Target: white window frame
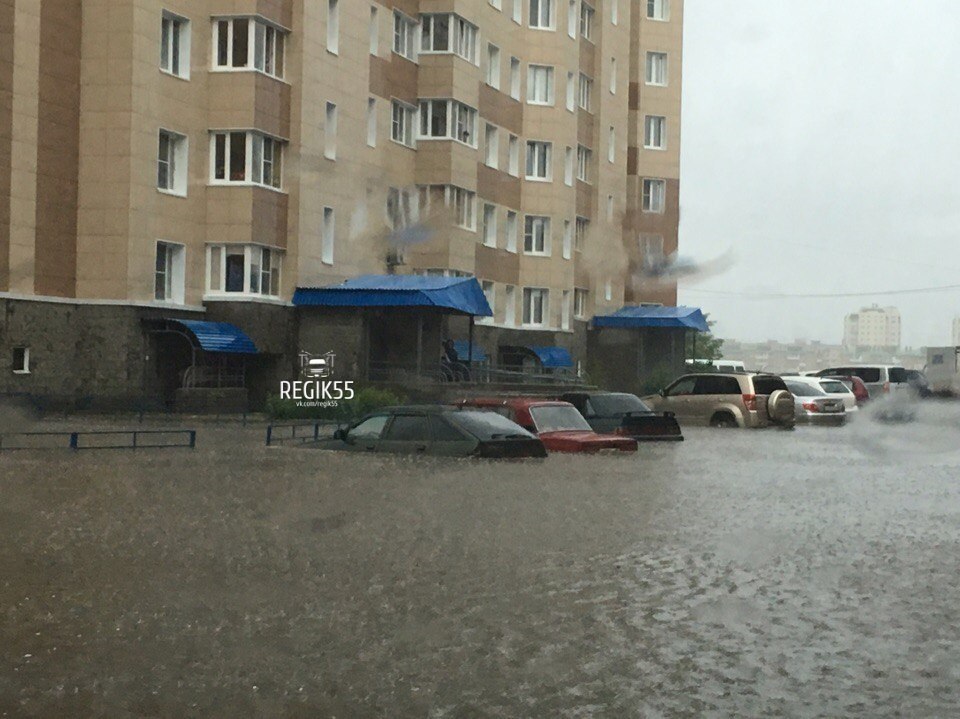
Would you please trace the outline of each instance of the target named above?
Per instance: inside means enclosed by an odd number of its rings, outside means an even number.
[[[163,73],[182,79],[189,80],[190,76],[191,21],[187,18],[163,9],[161,16],[160,60],[159,67]]]
[[[581,38],[585,39],[593,43],[593,34],[596,12],[593,6],[581,0],[580,7],[580,20],[579,29]]]
[[[610,126],[608,130],[608,163],[615,163],[616,151],[616,131],[614,126]]]
[[[518,57],[511,56],[510,71],[510,97],[515,100],[519,101],[521,97],[521,85],[522,81],[521,72],[521,63]]]
[[[562,290],[561,309],[561,330],[568,331],[571,329],[571,292],[568,290]]]
[[[212,23],[212,71],[223,72],[254,71],[282,80],[285,73],[286,43],[289,33],[287,29],[268,21],[260,16],[241,15],[243,16],[214,17]],[[233,47],[236,36],[234,26],[237,21],[247,21],[247,51],[244,63],[235,65]],[[226,63],[221,63],[219,37],[225,27],[227,32],[226,53]]]
[[[16,345],[11,348],[11,365],[12,373],[15,374],[26,375],[31,373],[30,366],[30,347],[25,345]],[[18,351],[22,351],[23,360],[21,365],[18,367],[13,364],[13,355]]]
[[[282,192],[284,191],[283,176],[284,157],[286,141],[256,130],[215,130],[210,132],[210,173],[209,185],[253,185]],[[244,179],[231,179],[231,153],[232,145],[242,134],[244,143]],[[224,138],[224,176],[217,178],[217,146],[220,137]],[[271,178],[276,177],[276,183],[263,181],[268,173]]]
[[[158,192],[186,198],[188,192],[189,162],[189,140],[186,135],[161,127],[158,132],[157,183]],[[164,137],[166,137],[167,152],[164,158],[161,147]],[[165,169],[166,185],[161,184],[160,172]]]
[[[211,243],[206,246],[206,296],[221,297],[269,298],[276,299],[280,297],[284,251],[279,248],[256,243]],[[227,291],[227,256],[244,256],[244,275],[241,290]],[[213,257],[219,255],[219,273],[215,282]],[[264,271],[262,260],[264,251],[268,253],[270,268]],[[268,278],[270,285],[269,292],[263,292],[263,280]]]
[[[420,17],[420,54],[454,54],[475,65],[479,65],[478,52],[479,28],[461,16],[454,13],[422,13]],[[438,22],[445,22],[447,27],[446,44],[442,45],[438,36],[434,31]]]
[[[421,207],[426,211],[429,207],[429,195],[430,185],[416,188],[406,188],[388,187],[385,207],[385,214],[388,226],[393,230],[397,230],[411,226],[419,220]],[[439,191],[443,192],[443,186],[435,186]]]
[[[505,299],[504,308],[504,325],[508,327],[516,327],[516,285],[506,284],[504,292]]]
[[[483,293],[492,312],[492,316],[476,318],[478,323],[491,324],[494,322],[496,314],[496,283],[490,280],[481,280],[481,286]]]
[[[551,217],[542,215],[524,214],[524,242],[523,246],[525,255],[548,257],[551,256]]]
[[[555,66],[535,64],[528,64],[527,83],[527,103],[532,105],[551,106],[555,105]]]
[[[499,127],[490,123],[485,123],[484,142],[484,164],[494,169],[498,169],[499,165]]]
[[[418,123],[418,112],[417,108],[394,98],[391,103],[391,141],[409,148],[415,148]]]
[[[418,53],[419,27],[416,20],[398,10],[394,9],[393,14],[393,31],[392,52],[412,62],[417,62]]]
[[[573,227],[571,221],[568,219],[564,219],[563,235],[562,256],[563,259],[568,260],[572,259],[573,243]]]
[[[517,24],[522,24],[522,4],[525,0],[513,0],[513,3],[511,16],[513,21]]]
[[[154,273],[154,300],[160,302],[182,305],[185,301],[185,258],[186,250],[185,245],[164,240],[156,241]],[[157,287],[161,274],[163,278],[163,297],[158,297]],[[163,270],[159,266],[161,257],[163,257]]]
[[[666,140],[667,142],[667,120],[665,116],[646,115],[644,121],[644,149],[663,151],[667,149]]]
[[[523,326],[534,327],[539,327],[546,326],[549,322],[549,289],[540,287],[524,287],[522,291],[523,305],[521,323]],[[535,310],[539,301],[539,319]]]
[[[646,0],[646,18],[655,21],[665,22],[669,21],[669,0]]]
[[[324,140],[324,157],[329,160],[335,161],[337,157],[338,131],[338,117],[339,113],[338,106],[334,102],[327,101],[325,107]]]
[[[645,77],[645,84],[649,86],[664,87],[668,86],[669,79],[668,72],[668,53],[657,51],[648,51],[646,54]],[[655,71],[659,68],[659,72]]]
[[[576,216],[575,221],[574,246],[575,252],[582,252],[587,243],[590,222],[589,218],[582,216]]]
[[[642,211],[646,213],[657,214],[664,214],[666,203],[666,181],[661,178],[644,178],[642,181]]]
[[[528,26],[532,29],[550,31],[555,30],[556,17],[555,6],[555,0],[529,0],[528,5]]]
[[[446,185],[446,191],[447,205],[453,208],[455,224],[459,227],[471,231],[476,231],[476,213],[477,198],[475,192],[453,185]]]
[[[334,55],[339,55],[340,21],[340,0],[327,0],[326,46],[326,51]]]
[[[487,43],[487,54],[486,83],[491,87],[499,90],[501,85],[501,55],[500,48],[496,45],[492,43]]]
[[[611,24],[615,26],[619,24],[619,0],[609,0]]]
[[[379,37],[380,33],[379,28],[379,8],[375,3],[371,3],[369,21],[369,55],[379,56]]]
[[[568,112],[574,112],[576,108],[576,95],[577,91],[576,82],[576,74],[568,71],[567,76],[565,106]]]
[[[497,248],[497,239],[498,221],[497,206],[491,203],[484,202],[483,207],[482,232],[482,242],[485,247]]]
[[[369,96],[367,108],[367,123],[366,142],[368,147],[375,148],[377,144],[378,126],[377,99]]]
[[[581,72],[578,79],[578,107],[588,112],[592,112],[592,101],[593,79]]]
[[[617,83],[618,65],[616,57],[610,57],[610,71],[609,90],[610,94],[616,94],[617,88]]]
[[[577,9],[577,0],[569,0],[567,18],[567,34],[572,39],[576,39],[579,20]]]
[[[526,147],[525,179],[529,181],[546,182],[552,182],[552,142],[541,140],[527,140]]]
[[[508,174],[515,177],[519,177],[520,169],[520,156],[519,137],[510,133],[508,140]]]
[[[508,252],[515,253],[518,251],[518,228],[519,230],[518,213],[514,210],[507,210],[506,216],[505,235],[505,248]]]
[[[321,263],[333,266],[336,240],[336,216],[334,208],[327,206],[323,208],[322,218],[321,239]]]
[[[607,279],[605,282],[604,296],[606,302],[612,302],[612,283],[610,279]]]
[[[590,169],[592,162],[592,149],[578,143],[577,150],[577,172],[576,174],[577,180],[589,184],[591,184]]]
[[[419,102],[418,140],[424,141],[443,140],[452,140],[476,149],[478,145],[477,131],[478,113],[476,109],[456,100],[445,98],[423,98]],[[445,105],[445,123],[444,134],[433,134],[433,114],[439,105]],[[424,134],[425,124],[428,132]],[[465,133],[467,139],[462,139]]]
[[[578,288],[574,287],[574,292],[573,315],[575,319],[579,319],[581,320],[586,318],[587,309],[589,298],[589,291],[584,288]]]
[[[564,175],[564,184],[572,187],[574,183],[575,171],[574,149],[568,145],[565,150]]]

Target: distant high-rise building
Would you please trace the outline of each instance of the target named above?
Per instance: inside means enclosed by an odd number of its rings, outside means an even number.
[[[844,346],[849,349],[855,351],[862,349],[886,349],[895,350],[900,347],[901,337],[901,320],[899,310],[894,307],[881,308],[877,304],[867,308],[863,308],[857,313],[853,313],[846,316],[844,324]]]
[[[952,344],[955,346],[960,346],[960,316],[956,316],[953,320],[952,327]]]

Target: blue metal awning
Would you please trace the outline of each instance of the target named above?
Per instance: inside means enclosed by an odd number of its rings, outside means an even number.
[[[241,330],[234,325],[229,323],[169,318],[165,321],[181,325],[194,336],[202,349],[208,352],[240,354],[257,354],[257,349],[253,341]]]
[[[470,344],[468,340],[454,340],[454,347],[460,361],[466,361],[470,356]],[[481,362],[486,361],[488,357],[483,348],[474,343],[472,349],[472,360],[475,362]]]
[[[574,363],[571,355],[566,348],[558,346],[538,346],[526,348],[535,353],[540,360],[544,368],[564,368],[573,367]]]
[[[444,309],[463,314],[479,316],[492,316],[492,312],[479,282],[474,277],[440,277],[413,275],[364,275],[346,281],[338,285],[318,288],[297,288],[292,301],[295,306],[360,307],[424,307]]]
[[[691,329],[703,332],[708,332],[709,328],[700,308],[680,306],[675,307],[655,306],[625,306],[612,314],[603,316],[595,316],[592,321],[594,327],[601,328],[660,328]]]

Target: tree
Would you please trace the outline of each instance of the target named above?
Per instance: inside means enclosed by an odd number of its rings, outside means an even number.
[[[722,350],[723,340],[715,337],[711,332],[689,332],[686,338],[686,347],[685,356],[689,359],[696,359],[715,360],[723,358]],[[708,326],[712,328],[716,322],[709,321],[709,314],[705,315]]]

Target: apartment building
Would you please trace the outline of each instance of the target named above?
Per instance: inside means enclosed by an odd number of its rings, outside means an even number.
[[[646,292],[631,280],[645,252],[673,252],[677,244],[683,1],[673,0],[64,0],[53,3],[7,0],[0,4],[0,27],[13,29],[0,45],[0,293],[6,318],[0,343],[12,367],[0,390],[80,394],[122,384],[128,389],[177,381],[159,366],[157,341],[171,318],[226,321],[241,327],[276,366],[296,354],[295,288],[334,284],[364,274],[474,275],[480,283],[494,314],[478,327],[477,341],[494,354],[501,345],[559,345],[582,357],[588,320],[632,302],[675,304],[676,290]],[[463,332],[454,319],[443,332]],[[252,371],[269,371],[262,357]]]
[[[882,349],[892,351],[899,350],[901,343],[901,317],[898,309],[894,307],[881,307],[874,305],[870,307],[862,308],[859,312],[848,314],[844,321],[844,346],[853,351],[857,351],[865,349]]]

